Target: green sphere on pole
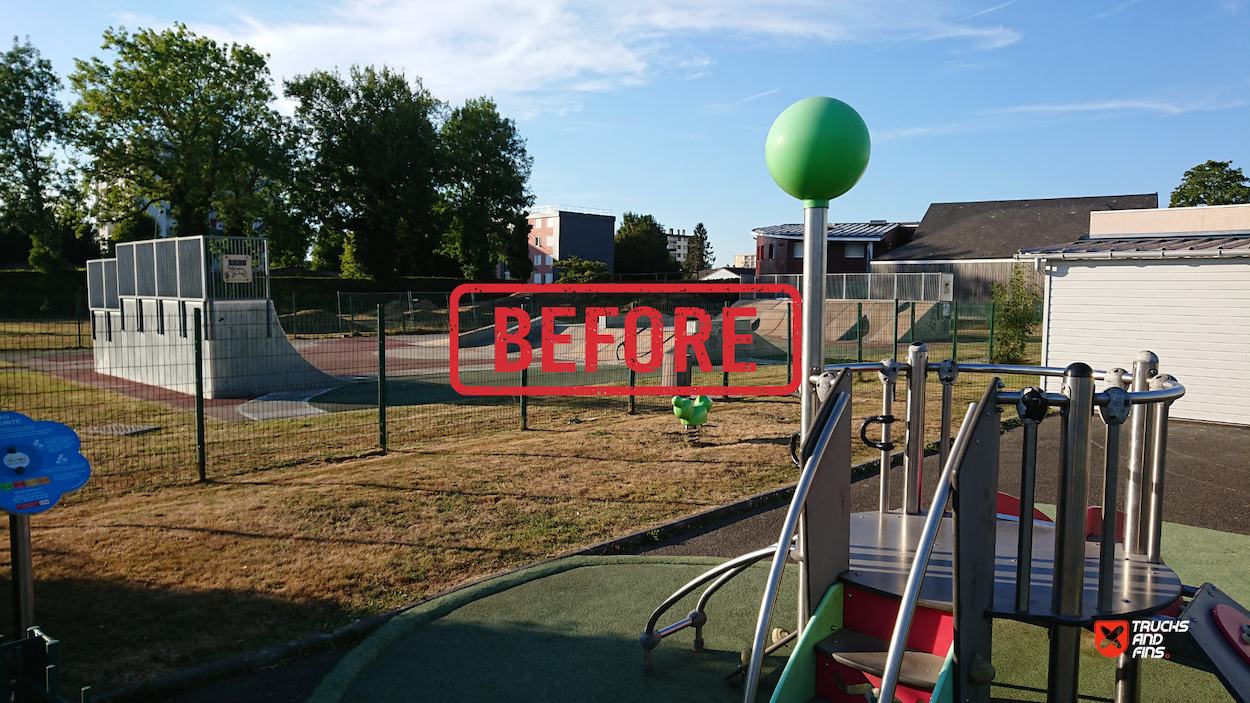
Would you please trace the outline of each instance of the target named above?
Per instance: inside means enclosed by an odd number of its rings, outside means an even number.
[[[804,202],[804,208],[828,207],[829,201],[849,191],[863,175],[869,160],[871,148],[868,130],[861,116],[846,103],[829,97],[810,97],[794,103],[779,115],[770,129],[765,146],[765,158],[772,177],[783,190]]]

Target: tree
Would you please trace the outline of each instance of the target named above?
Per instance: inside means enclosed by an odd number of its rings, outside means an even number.
[[[1007,284],[991,284],[991,293],[995,309],[994,356],[990,363],[1018,364],[1025,361],[1027,345],[1038,323],[1038,307],[1042,300],[1038,287],[1032,281],[1031,268],[1025,265],[1016,265]]]
[[[1250,182],[1240,168],[1236,169],[1231,168],[1232,161],[1224,162],[1210,160],[1186,171],[1181,182],[1171,195],[1169,207],[1186,207],[1204,205],[1217,205],[1250,203]]]
[[[612,274],[605,262],[584,260],[574,254],[557,262],[557,268],[561,274],[555,283],[605,283],[612,282],[613,278]]]
[[[304,205],[319,231],[314,251],[351,253],[351,270],[361,276],[445,275],[453,263],[435,253],[441,244],[440,223],[437,217],[438,136],[433,121],[442,107],[416,77],[411,83],[400,73],[382,69],[352,67],[346,80],[336,72],[316,71],[284,83],[284,94],[298,102],[294,119],[306,146],[298,157],[296,178]]]
[[[210,217],[214,212],[227,234],[250,234],[265,211],[263,188],[276,177],[286,141],[282,138],[280,117],[270,106],[273,96],[265,57],[247,45],[222,46],[179,25],[163,31],[140,30],[132,36],[123,28],[106,30],[102,49],[117,53],[111,66],[96,58],[78,61],[69,81],[80,97],[71,110],[80,147],[93,158],[88,174],[98,191],[94,214],[102,224],[119,222],[157,202],[166,201],[176,222],[175,235],[210,234]]]
[[[664,273],[680,271],[680,265],[673,258],[667,247],[667,236],[662,225],[650,215],[641,215],[630,212],[625,212],[615,236],[615,268],[617,274]]]
[[[441,252],[457,261],[467,279],[495,279],[496,263],[504,263],[513,278],[526,279],[532,271],[528,243],[531,227],[525,210],[535,201],[526,188],[533,164],[513,121],[499,116],[494,102],[487,98],[467,100],[464,106],[452,111],[440,130],[443,169],[441,181],[441,212],[446,216],[447,228]]]
[[[697,279],[699,271],[711,268],[715,259],[712,247],[708,239],[708,233],[702,222],[696,224],[691,238],[688,244],[687,254],[684,268],[687,278]]]
[[[28,41],[22,46],[15,37],[13,48],[0,56],[0,222],[12,253],[27,252],[29,264],[44,272],[60,267],[66,246],[75,236],[73,184],[69,168],[56,156],[63,148],[67,125],[64,109],[55,96],[62,84],[50,65]]]

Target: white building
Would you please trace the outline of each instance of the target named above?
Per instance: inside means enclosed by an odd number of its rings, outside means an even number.
[[[757,258],[757,254],[751,253],[753,254],[735,254],[733,268],[746,268],[754,270],[756,268]]]
[[[1250,205],[1090,212],[1090,235],[1070,244],[1020,252],[1016,259],[1032,261],[1045,276],[1042,365],[1060,367],[1079,360],[1101,370],[1117,367],[1130,369],[1139,351],[1152,351],[1160,358],[1159,371],[1174,376],[1186,387],[1186,396],[1172,405],[1172,417],[1250,425]]]
[[[689,253],[689,244],[694,235],[687,235],[684,230],[676,230],[669,228],[667,236],[667,247],[670,254],[677,262],[684,264]]]

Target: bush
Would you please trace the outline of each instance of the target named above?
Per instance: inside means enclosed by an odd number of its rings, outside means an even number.
[[[1037,285],[1032,282],[1029,267],[1017,264],[1013,269],[1010,280],[1006,285],[991,284],[991,293],[995,308],[995,324],[992,332],[995,342],[992,363],[1018,364],[1024,362],[1027,344],[1039,321],[1037,311],[1042,298]]]

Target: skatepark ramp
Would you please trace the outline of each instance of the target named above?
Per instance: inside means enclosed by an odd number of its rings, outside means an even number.
[[[331,388],[343,382],[313,367],[292,345],[280,325],[269,292],[267,242],[263,238],[202,236],[123,243],[116,244],[116,258],[88,261],[87,270],[94,368],[99,373],[189,394],[196,393],[196,354],[199,347],[201,381],[205,398],[251,398],[277,391]]]

